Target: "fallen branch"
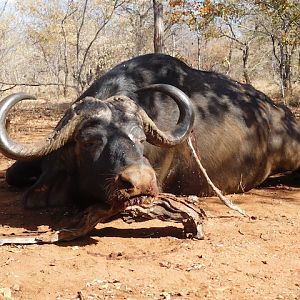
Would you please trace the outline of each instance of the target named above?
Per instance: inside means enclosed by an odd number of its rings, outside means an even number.
[[[139,222],[154,219],[159,219],[165,221],[181,222],[183,224],[185,237],[189,238],[202,239],[204,238],[202,227],[203,221],[206,216],[203,210],[196,207],[187,200],[175,196],[170,194],[160,194],[156,197],[146,197],[141,205],[128,207],[124,210],[122,207],[105,210],[99,205],[94,205],[89,207],[85,210],[77,215],[71,221],[72,225],[68,227],[57,230],[52,230],[40,232],[29,233],[22,235],[6,235],[0,236],[0,245],[9,244],[30,244],[53,243],[64,241],[70,241],[86,235],[99,223],[106,223],[114,219],[121,218],[128,223],[136,221]]]
[[[91,231],[99,222],[103,223],[110,217],[116,213],[111,210],[104,210],[101,206],[97,205],[93,205],[78,214],[72,219],[70,223],[75,225],[71,225],[70,228],[64,228],[57,230],[52,230],[40,232],[29,233],[22,235],[6,235],[0,236],[0,245],[9,244],[26,244],[49,243],[54,243],[60,241],[70,241],[85,235]]]
[[[11,86],[10,87],[2,89],[0,89],[1,93],[2,92],[13,89],[14,88],[18,86],[38,87],[41,86],[65,86],[65,84],[61,83],[24,83],[0,82],[1,85]],[[75,86],[67,85],[68,88],[73,88],[73,89],[77,88]]]
[[[4,92],[15,88],[16,86],[17,85],[13,85],[9,87],[4,89],[0,89],[0,92]]]
[[[164,221],[170,221],[175,222],[182,223],[184,227],[184,236],[187,238],[204,239],[204,236],[202,228],[203,221],[206,216],[205,212],[201,209],[195,206],[187,200],[181,199],[179,202],[179,198],[171,194],[163,193],[154,198],[154,201],[149,205],[147,203],[129,207],[123,212],[121,214],[123,220],[128,223],[137,222],[141,222],[152,219],[158,219]]]

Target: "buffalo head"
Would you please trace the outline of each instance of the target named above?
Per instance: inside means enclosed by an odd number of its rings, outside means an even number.
[[[0,103],[0,150],[6,156],[19,161],[7,173],[7,181],[17,176],[18,165],[27,164],[27,171],[32,163],[32,168],[38,162],[40,169],[37,180],[25,194],[25,204],[30,207],[38,207],[65,202],[73,198],[80,198],[80,202],[86,205],[97,202],[111,207],[115,205],[124,206],[138,202],[144,195],[156,195],[158,191],[158,185],[155,172],[148,160],[144,155],[144,149],[146,142],[161,147],[171,147],[183,142],[191,131],[194,119],[193,109],[187,96],[180,90],[172,86],[160,84],[150,86],[143,90],[152,90],[161,92],[168,95],[177,103],[180,113],[179,119],[173,131],[161,131],[141,107],[128,97],[122,95],[109,98],[103,101],[92,97],[87,97],[73,104],[67,111],[54,130],[47,139],[39,143],[23,144],[12,140],[7,133],[5,126],[6,117],[11,108],[18,102],[25,99],[32,99],[32,96],[25,94],[15,94],[7,97]]]

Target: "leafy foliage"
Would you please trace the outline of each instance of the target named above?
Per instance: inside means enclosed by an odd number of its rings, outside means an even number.
[[[20,0],[9,1],[5,0],[0,3],[0,91],[11,90],[20,85],[28,92],[31,86],[36,86],[34,94],[44,92],[48,96],[50,90],[58,95],[68,96],[71,91],[73,97],[87,87],[92,81],[114,65],[127,58],[153,51],[153,1],[143,0]],[[165,52],[177,57],[194,67],[221,72],[248,83],[257,84],[259,78],[263,78],[272,83],[276,82],[282,96],[290,95],[300,78],[300,20],[300,0],[165,0],[160,2],[164,4],[164,25],[163,48]]]
[[[267,39],[272,48],[272,54],[276,62],[275,71],[277,72],[282,96],[285,96],[290,93],[292,88],[291,77],[293,67],[293,57],[300,44],[300,2],[297,0],[208,0],[201,1],[193,0],[183,0],[179,1],[173,0],[169,0],[169,4],[172,9],[170,17],[172,24],[184,23],[189,27],[191,31],[195,31],[206,39],[219,38],[224,37],[233,43],[233,45],[242,52],[243,65],[245,81],[249,83],[250,81],[248,73],[248,59],[250,54],[251,46],[255,40]]]

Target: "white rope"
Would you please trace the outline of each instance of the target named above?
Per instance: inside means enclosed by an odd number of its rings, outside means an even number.
[[[192,153],[192,154],[196,161],[201,171],[205,177],[209,185],[213,190],[221,201],[228,207],[238,212],[244,216],[247,216],[246,212],[243,210],[237,205],[233,203],[232,202],[231,200],[226,198],[222,193],[214,184],[209,177],[205,169],[201,163],[199,158],[192,143],[190,136],[187,141],[188,141],[188,145]]]

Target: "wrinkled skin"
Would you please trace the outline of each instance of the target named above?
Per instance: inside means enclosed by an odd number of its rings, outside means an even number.
[[[75,108],[79,111],[87,110],[91,116],[82,122],[75,134],[74,139],[62,149],[52,153],[40,160],[32,162],[26,162],[20,161],[8,169],[6,178],[8,183],[21,186],[35,182],[34,177],[38,179],[29,190],[25,193],[24,200],[26,207],[33,208],[62,205],[73,201],[82,206],[86,206],[100,201],[104,205],[110,205],[117,199],[122,202],[141,195],[156,195],[158,191],[155,172],[151,167],[148,160],[143,156],[144,144],[146,139],[141,120],[135,116],[136,110],[123,107],[120,103],[113,103],[107,108],[101,109],[101,102],[93,102],[91,108],[91,103],[87,100]],[[68,112],[60,123],[64,122],[69,117]],[[28,180],[29,168],[32,174]],[[104,114],[99,112],[99,106],[101,111],[105,109]],[[37,168],[31,168],[34,162]],[[135,172],[134,176],[130,176],[130,172]],[[139,183],[134,182],[139,179]]]
[[[278,172],[300,170],[300,131],[299,126],[288,109],[283,106],[276,105],[268,97],[251,86],[238,83],[222,75],[211,72],[204,72],[192,69],[177,59],[162,54],[148,54],[122,63],[108,72],[94,83],[76,102],[88,96],[103,99],[116,95],[126,95],[142,107],[161,129],[166,130],[174,126],[178,117],[178,108],[170,98],[160,93],[136,92],[140,88],[157,83],[170,84],[184,91],[190,98],[196,115],[193,133],[194,144],[202,162],[213,182],[225,193],[236,193],[246,191],[260,184],[269,176]],[[84,122],[73,140],[60,149],[40,159],[29,162],[18,162],[7,171],[7,182],[13,185],[29,184],[35,177],[39,180],[25,193],[25,204],[29,207],[38,207],[46,205],[58,205],[75,199],[84,206],[94,202],[102,202],[109,206],[114,196],[120,202],[146,194],[154,195],[160,190],[177,194],[194,194],[207,197],[212,193],[184,142],[172,148],[157,147],[146,142],[142,127],[134,113],[129,117],[125,116],[127,112],[111,109],[112,120],[92,117]],[[64,123],[68,116],[68,112],[60,123]]]
[[[79,188],[81,194],[87,195],[91,198],[89,201],[102,201],[110,202],[113,197],[122,197],[126,198],[144,194],[155,195],[158,191],[156,183],[156,176],[148,161],[143,155],[143,143],[147,140],[140,120],[134,117],[135,112],[112,106],[110,116],[107,117],[108,113],[100,119],[95,121],[88,120],[82,127],[77,134],[75,138],[76,143],[75,148],[75,153],[78,173],[76,177]],[[140,181],[139,183],[135,183],[135,177],[127,174],[133,169]]]

